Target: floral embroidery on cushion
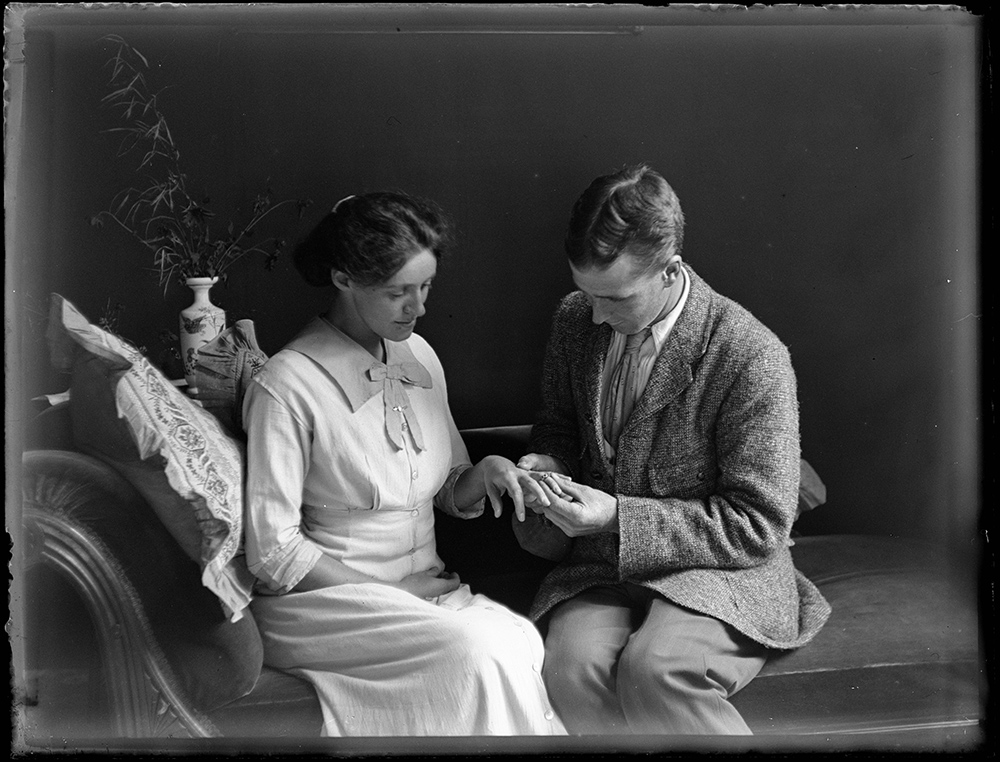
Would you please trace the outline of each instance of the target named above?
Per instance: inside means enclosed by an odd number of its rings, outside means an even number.
[[[193,513],[202,537],[201,548],[202,581],[238,619],[250,599],[252,579],[244,565],[231,563],[241,551],[243,512],[243,447],[227,434],[218,420],[173,385],[135,348],[113,335],[91,324],[68,302],[54,294],[53,313],[72,340],[89,352],[124,372],[107,377],[113,387],[119,417],[124,418],[134,438],[141,460],[160,455],[170,488],[186,501]]]

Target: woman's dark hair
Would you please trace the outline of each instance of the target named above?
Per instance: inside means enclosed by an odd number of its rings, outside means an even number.
[[[296,268],[308,284],[319,287],[331,286],[331,269],[341,270],[360,285],[369,286],[386,281],[402,268],[409,256],[419,249],[426,249],[439,259],[444,255],[449,238],[449,224],[441,211],[430,201],[412,197],[400,192],[376,192],[358,196],[350,196],[338,203],[294,250],[293,257]]]
[[[579,269],[595,268],[604,269],[611,266],[625,247],[649,269],[663,264],[670,244],[674,243],[674,252],[680,253],[683,240],[684,218],[677,195],[663,177],[646,165],[637,165],[597,178],[578,199],[573,208],[565,242],[565,251],[572,264]]]

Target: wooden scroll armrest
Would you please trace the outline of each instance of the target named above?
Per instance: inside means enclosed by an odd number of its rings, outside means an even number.
[[[112,709],[112,732],[117,736],[134,738],[205,737],[220,735],[211,722],[191,704],[154,636],[142,600],[120,562],[110,550],[98,531],[102,522],[137,521],[149,512],[134,489],[110,467],[91,457],[76,452],[56,450],[34,450],[23,453],[22,490],[26,565],[48,564],[60,573],[80,596],[92,620],[98,642]]]

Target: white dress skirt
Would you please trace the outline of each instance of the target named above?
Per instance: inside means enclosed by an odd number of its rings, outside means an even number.
[[[244,420],[248,435],[245,540],[247,561],[261,588],[251,606],[263,638],[265,663],[305,678],[315,686],[321,702],[326,736],[437,736],[565,734],[565,729],[550,705],[541,675],[544,652],[541,638],[531,621],[464,586],[430,602],[389,584],[431,569],[446,569],[437,552],[434,533],[434,507],[456,514],[451,488],[457,475],[471,464],[448,408],[443,371],[434,351],[416,334],[403,343],[386,342],[386,367],[424,384],[405,383],[405,401],[394,391],[388,404],[382,386],[369,379],[385,375],[385,367],[370,373],[375,358],[321,319],[313,323],[256,374],[244,400]],[[293,589],[324,554],[379,581],[300,592]]]
[[[531,622],[484,596],[472,594],[467,584],[431,603],[399,589],[373,582],[256,599],[252,609],[264,637],[265,662],[311,681],[320,696],[326,736],[406,736],[547,735],[565,732],[547,699],[541,673],[544,652],[541,638]]]

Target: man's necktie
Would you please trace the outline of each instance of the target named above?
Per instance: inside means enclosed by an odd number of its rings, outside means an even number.
[[[640,349],[645,341],[650,337],[651,329],[647,328],[638,333],[627,336],[625,348],[610,380],[607,398],[603,413],[603,425],[606,438],[613,448],[617,449],[619,436],[630,416],[638,397],[638,376]]]

